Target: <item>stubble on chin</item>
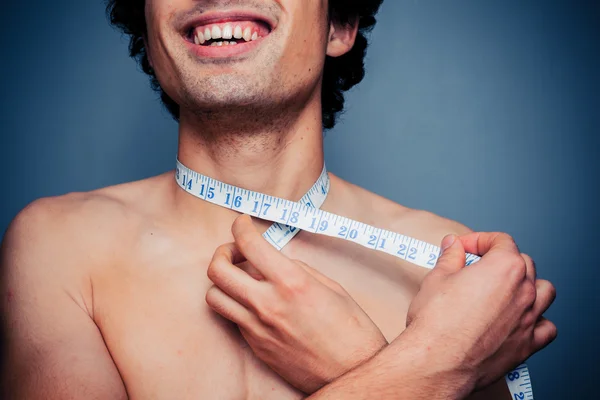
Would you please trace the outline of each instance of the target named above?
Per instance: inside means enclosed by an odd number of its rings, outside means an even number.
[[[288,124],[284,120],[295,99],[289,98],[293,91],[287,89],[286,83],[282,76],[276,73],[267,73],[265,69],[253,68],[258,71],[254,74],[242,73],[238,74],[232,73],[202,77],[200,72],[196,77],[189,73],[183,80],[188,82],[183,84],[180,106],[188,113],[192,115],[198,124],[209,125],[218,130],[224,130],[237,131],[240,135],[273,129],[275,124],[280,129]]]

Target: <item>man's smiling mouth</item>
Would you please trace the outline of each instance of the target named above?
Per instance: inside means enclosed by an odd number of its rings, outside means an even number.
[[[183,26],[182,33],[189,47],[190,51],[198,57],[205,59],[229,59],[251,53],[275,30],[278,20],[249,10],[229,10],[227,11],[216,11],[203,13],[198,17],[190,20]]]
[[[191,29],[188,34],[188,40],[200,46],[231,46],[245,43],[257,40],[266,36],[270,33],[270,28],[264,22],[253,20],[239,20],[235,21],[229,21],[204,24],[200,24]]]

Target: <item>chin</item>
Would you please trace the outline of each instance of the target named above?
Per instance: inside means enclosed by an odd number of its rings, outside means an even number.
[[[261,103],[278,102],[282,100],[281,89],[284,86],[279,78],[268,78],[236,73],[221,74],[214,76],[202,76],[200,72],[201,79],[195,79],[190,76],[179,87],[184,89],[181,97],[188,100],[183,103],[191,103],[200,108],[218,108],[231,109],[237,107],[247,107],[253,104]]]

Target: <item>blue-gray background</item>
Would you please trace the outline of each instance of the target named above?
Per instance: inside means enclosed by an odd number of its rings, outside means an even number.
[[[536,259],[540,276],[554,282],[558,290],[557,302],[547,314],[559,327],[559,338],[552,346],[530,359],[536,399],[597,398],[592,391],[597,372],[598,286],[599,195],[600,67],[600,2],[582,1],[386,0],[372,36],[366,81],[349,94],[344,121],[325,137],[328,167],[340,176],[407,206],[426,209],[462,222],[476,230],[500,230],[513,234],[521,248]],[[91,189],[150,176],[174,167],[177,129],[148,87],[147,80],[126,55],[126,40],[108,26],[101,1],[37,1],[4,3],[0,23],[1,62],[0,155],[0,234],[20,209],[35,198]]]

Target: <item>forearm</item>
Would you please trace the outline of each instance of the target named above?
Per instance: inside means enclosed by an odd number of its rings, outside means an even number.
[[[312,400],[337,399],[341,398],[354,400],[375,398],[379,400],[396,399],[426,400],[445,399],[457,399],[464,398],[472,389],[468,376],[446,367],[439,361],[437,349],[420,340],[418,332],[407,330],[377,355],[368,361],[347,373],[308,398]]]

